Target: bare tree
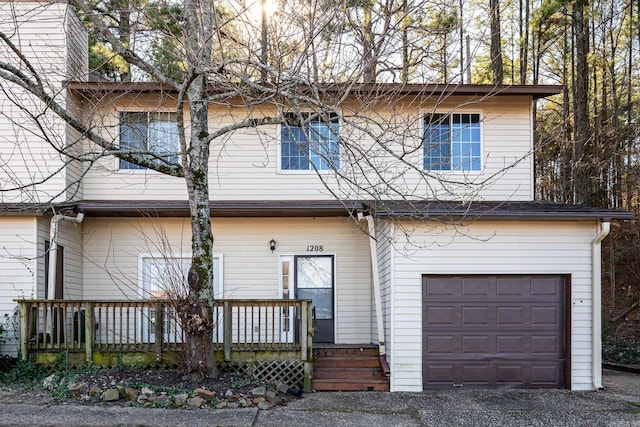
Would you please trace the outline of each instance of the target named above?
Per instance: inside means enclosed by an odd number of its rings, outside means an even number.
[[[483,174],[448,174],[423,166],[424,116],[405,113],[424,99],[435,99],[434,110],[453,87],[423,85],[409,90],[405,85],[373,84],[380,72],[409,68],[394,57],[384,36],[392,33],[402,41],[398,17],[406,17],[409,11],[390,2],[384,4],[375,24],[368,3],[353,13],[364,20],[356,38],[360,37],[365,50],[344,35],[346,25],[343,4],[314,13],[307,7],[292,7],[290,16],[279,15],[282,25],[269,29],[269,55],[265,58],[263,26],[248,16],[248,6],[233,3],[222,13],[215,2],[204,0],[186,0],[175,24],[156,18],[145,5],[108,16],[83,0],[70,0],[71,4],[109,46],[113,54],[130,65],[131,74],[154,84],[161,103],[172,106],[180,148],[173,152],[159,152],[146,148],[124,145],[103,129],[109,118],[101,115],[110,101],[138,96],[136,84],[96,83],[93,93],[82,92],[86,82],[57,87],[46,81],[20,46],[6,33],[0,33],[2,43],[12,54],[0,61],[0,84],[16,106],[26,111],[36,130],[48,134],[45,118],[53,112],[77,138],[61,142],[45,137],[66,162],[62,167],[73,165],[81,171],[65,190],[77,188],[84,175],[102,158],[114,156],[121,161],[184,180],[188,198],[191,232],[191,263],[187,276],[188,292],[176,293],[178,315],[185,336],[186,371],[203,375],[216,374],[216,364],[210,343],[215,325],[212,312],[213,258],[213,236],[210,219],[211,149],[229,140],[237,131],[252,132],[267,140],[275,125],[305,130],[309,123],[322,123],[323,128],[340,147],[340,159],[331,148],[303,153],[312,170],[326,172],[316,174],[328,193],[340,201],[354,200],[403,201],[413,205],[418,216],[421,211],[416,201],[445,199],[474,200],[481,189],[490,184],[522,159],[503,159],[504,168]],[[156,37],[170,42],[180,73],[157,65],[147,51]],[[442,10],[433,23],[443,34],[444,81],[448,81],[447,36],[456,29],[458,13]],[[118,17],[136,21],[126,24],[146,33],[150,42],[131,47],[118,31]],[[38,108],[22,105],[20,97],[7,93],[15,86],[39,100]],[[76,87],[83,98],[82,109],[62,97],[63,90]],[[327,45],[325,24],[340,28],[339,44]],[[228,112],[224,124],[210,122],[212,108]],[[354,66],[352,53],[362,52],[363,67]],[[23,186],[37,187],[40,182],[26,183],[16,178],[14,191]],[[471,102],[480,102],[493,95],[492,88]],[[319,73],[316,62],[326,64]],[[338,134],[337,125],[349,129]],[[479,113],[472,125],[479,127]],[[444,120],[435,113],[431,120]],[[316,137],[307,131],[306,140]],[[332,61],[344,57],[351,61]],[[390,104],[388,99],[403,99]],[[74,76],[80,81],[87,76]]]

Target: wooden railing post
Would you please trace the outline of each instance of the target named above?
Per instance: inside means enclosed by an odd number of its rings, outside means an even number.
[[[224,353],[225,361],[231,361],[232,330],[232,313],[231,306],[229,301],[224,301],[223,310],[223,331]]]
[[[95,315],[93,302],[88,301],[84,303],[84,324],[85,346],[85,359],[87,363],[93,363],[93,349],[95,341]],[[78,319],[77,325],[78,329],[81,327],[81,321],[82,316],[81,313],[77,313]],[[83,331],[76,330],[76,334],[80,337]]]
[[[301,358],[304,362],[304,373],[303,388],[304,392],[308,393],[312,392],[313,365],[312,358],[312,347],[313,325],[311,305],[311,301],[301,301]]]
[[[301,319],[300,330],[301,356],[301,360],[305,361],[308,359],[307,348],[307,342],[309,338],[308,333],[309,324],[308,320],[309,310],[309,301],[300,301],[301,314],[300,319]]]
[[[29,327],[29,316],[28,314],[29,306],[25,301],[20,301],[19,304],[20,331],[20,348],[21,356],[23,360],[27,360],[28,356]]]
[[[154,317],[155,335],[155,342],[156,362],[161,362],[162,358],[163,331],[164,307],[161,300],[157,300],[155,303],[155,313]]]

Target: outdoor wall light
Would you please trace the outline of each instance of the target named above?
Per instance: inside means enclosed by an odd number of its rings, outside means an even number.
[[[276,241],[273,239],[271,239],[269,243],[270,244],[270,248],[272,253],[275,251],[276,247]]]

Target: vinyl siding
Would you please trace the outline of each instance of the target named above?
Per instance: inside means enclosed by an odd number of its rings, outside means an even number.
[[[0,221],[0,240],[2,244],[0,248],[0,303],[0,321],[5,327],[9,323],[6,319],[11,318],[17,305],[14,301],[15,299],[32,298],[36,296],[36,225],[36,220],[32,218],[2,217]],[[17,355],[17,343],[14,338],[18,331],[9,331],[6,336],[8,340],[4,346],[0,345],[0,354]]]
[[[359,155],[342,152],[340,176],[332,172],[283,172],[278,170],[279,142],[279,126],[243,129],[212,143],[210,162],[210,193],[213,200],[245,200],[268,199],[301,200],[328,199],[397,199],[399,194],[409,198],[511,200],[532,200],[531,119],[530,96],[505,96],[477,102],[464,98],[452,98],[438,105],[437,111],[479,112],[482,116],[483,152],[484,170],[480,173],[461,173],[449,172],[427,178],[415,171],[422,166],[421,140],[423,131],[422,117],[436,105],[427,100],[416,106],[400,99],[392,108],[388,103],[377,105],[373,111],[363,111],[357,120],[361,126],[368,114],[370,130],[379,136],[378,142],[349,124],[341,123],[340,135],[351,143]],[[84,178],[84,194],[86,199],[186,199],[186,191],[183,179],[166,177],[151,171],[116,171],[116,160],[106,158]],[[96,114],[104,128],[105,137],[117,141],[117,110],[172,109],[171,100],[140,96],[130,100],[125,97],[108,100]],[[217,129],[247,117],[243,109],[225,109],[210,107],[210,128]],[[412,146],[413,152],[405,156],[408,163],[401,163],[386,151],[401,153]],[[274,114],[266,108],[252,113],[258,117]],[[342,113],[349,115],[354,106],[346,104]],[[384,129],[370,124],[376,122],[389,124]],[[260,191],[256,191],[256,183],[260,183]]]
[[[60,220],[58,228],[57,244],[63,247],[64,271],[63,269],[63,299],[82,299],[82,255],[81,251],[82,235],[82,225],[73,223],[68,221]],[[46,279],[45,265],[45,259],[48,255],[45,251],[45,241],[50,241],[50,217],[41,217],[37,219],[37,242],[36,249],[38,254],[35,261],[37,270],[37,291],[35,297],[45,299]]]
[[[393,354],[392,347],[393,343],[392,338],[391,318],[392,308],[391,295],[393,287],[393,266],[391,241],[392,225],[390,221],[386,220],[377,220],[377,249],[381,294],[382,310],[385,333],[387,354]]]
[[[67,63],[67,79],[71,81],[88,81],[88,58],[89,54],[88,45],[88,34],[82,22],[70,8],[66,8],[66,12],[64,25],[66,32],[66,43],[65,43]]]
[[[0,98],[0,107],[4,115],[0,120],[0,150],[3,154],[3,167],[0,184],[5,189],[41,181],[37,186],[3,193],[1,202],[39,202],[62,201],[66,182],[63,168],[64,159],[50,146],[50,142],[60,147],[66,143],[65,125],[50,111],[40,116],[39,121],[47,136],[42,136],[32,119],[13,103],[18,103],[35,115],[46,112],[46,107],[32,96],[28,95],[17,86],[5,84],[5,92]],[[9,35],[12,41],[32,64],[49,92],[54,94],[58,103],[65,107],[65,97],[60,85],[67,77],[67,37],[65,24],[69,13],[67,3],[20,2],[0,2],[0,14],[4,17],[0,22],[0,30]],[[4,44],[0,48],[0,58],[27,72],[26,68]]]
[[[323,252],[310,252],[309,254],[335,255],[336,274],[335,297],[336,341],[340,343],[372,343],[371,280],[371,269],[367,237],[349,220],[343,218],[213,218],[212,223],[215,238],[214,253],[223,255],[223,287],[226,298],[278,298],[278,255],[307,255],[307,245],[323,245]],[[86,218],[84,224],[83,297],[87,299],[121,299],[138,297],[138,255],[142,253],[163,253],[163,249],[154,244],[159,229],[163,229],[171,244],[173,254],[190,253],[190,232],[188,219],[106,219]],[[271,254],[268,242],[273,238],[277,243],[277,250]]]
[[[469,225],[458,227],[456,231],[451,227],[434,229],[432,224],[405,235],[402,225],[412,228],[415,224],[399,224],[394,232],[393,251],[393,312],[391,322],[394,335],[393,342],[391,390],[396,391],[422,391],[422,331],[421,282],[423,274],[558,274],[570,276],[571,306],[567,308],[571,313],[571,390],[587,390],[592,388],[591,357],[591,312],[592,308],[591,287],[591,243],[596,234],[596,223],[589,221],[575,222],[477,221]]]

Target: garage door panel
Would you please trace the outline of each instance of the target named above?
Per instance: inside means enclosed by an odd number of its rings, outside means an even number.
[[[492,311],[490,307],[475,307],[477,306],[470,307],[460,307],[461,314],[460,318],[462,324],[467,325],[489,325],[492,320],[490,316],[491,312]]]
[[[508,336],[496,336],[496,352],[502,354],[521,354],[527,351],[527,343],[523,342],[522,335],[510,335]]]
[[[469,354],[482,354],[491,353],[495,346],[492,341],[492,337],[485,335],[473,335],[469,336],[461,336],[462,349],[462,353]]]
[[[508,363],[503,364],[497,364],[496,369],[496,385],[501,384],[503,385],[508,384],[512,384],[527,383],[527,369],[526,364],[522,363],[518,364]]]
[[[425,340],[426,344],[425,353],[434,355],[443,354],[452,354],[456,352],[459,352],[460,346],[455,346],[456,341],[459,338],[451,335],[437,336],[431,335]]]
[[[564,347],[560,341],[558,336],[552,335],[546,336],[535,336],[531,337],[531,353],[539,356],[542,355],[555,355],[553,356],[561,357],[564,349],[562,348]]]
[[[437,388],[457,386],[488,387],[564,387],[565,358],[564,297],[565,278],[557,276],[424,276],[423,283],[423,380],[424,388]],[[446,286],[453,287],[447,295]]]
[[[497,277],[496,280],[496,291],[495,296],[500,297],[507,297],[511,298],[516,297],[522,297],[528,295],[529,291],[528,287],[523,285],[521,278],[517,277]]]
[[[455,321],[455,308],[451,306],[445,306],[441,307],[426,307],[424,311],[427,319],[427,323],[433,325],[452,325]]]
[[[531,365],[531,386],[548,387],[555,387],[555,384],[563,380],[564,370],[564,360],[558,361],[555,364],[551,363],[543,364],[543,363]]]
[[[472,363],[461,363],[461,368],[462,376],[459,384],[466,386],[481,386],[490,385],[490,379],[493,375],[495,370],[491,363],[484,362],[474,362]]]
[[[442,278],[442,280],[435,282],[431,282],[423,286],[423,293],[424,295],[432,298],[437,297],[449,297],[453,296],[456,290],[455,282],[458,282],[458,280],[451,278]]]
[[[496,320],[497,325],[522,325],[526,320],[526,308],[519,306],[500,306],[496,308],[497,317],[496,315],[497,322]]]
[[[543,307],[540,306],[536,307],[531,307],[531,325],[551,325],[555,326],[562,321],[562,316],[561,311],[559,307]]]
[[[461,296],[468,297],[479,297],[477,296],[485,297],[489,296],[493,292],[491,292],[489,280],[481,278],[463,278],[461,281]]]
[[[456,371],[458,371],[454,363],[430,363],[422,368],[428,372],[430,376],[430,381],[434,384],[445,385],[449,387],[451,386],[451,379],[454,378]]]
[[[554,298],[562,298],[563,293],[564,289],[564,282],[561,277],[533,277],[531,281],[531,295],[535,297],[538,296],[548,296]]]

